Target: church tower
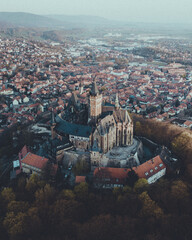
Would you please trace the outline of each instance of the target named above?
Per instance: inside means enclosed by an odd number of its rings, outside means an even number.
[[[92,84],[92,88],[90,93],[89,102],[89,116],[90,120],[96,122],[99,116],[101,115],[102,111],[102,94],[99,94],[98,88],[97,87],[95,79]]]

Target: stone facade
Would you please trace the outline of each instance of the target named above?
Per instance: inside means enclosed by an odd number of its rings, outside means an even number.
[[[104,154],[116,146],[125,146],[132,145],[133,141],[133,124],[127,110],[121,108],[119,104],[118,95],[116,95],[115,105],[108,103],[107,104],[102,102],[102,96],[99,92],[95,81],[93,81],[92,88],[89,95],[88,114],[87,124],[81,124],[76,121],[74,123],[73,119],[79,119],[75,117],[78,113],[82,112],[82,108],[77,104],[78,100],[76,96],[73,94],[67,109],[65,115],[61,115],[57,117],[56,123],[52,117],[52,125],[51,129],[53,138],[55,137],[55,131],[57,132],[57,136],[62,140],[62,136],[68,137],[70,141],[76,149],[80,149],[86,151],[90,151],[90,155],[93,160],[91,160],[95,165],[99,165],[100,154]],[[70,113],[70,109],[69,105],[74,107],[77,111],[74,116],[74,112]],[[93,150],[93,145],[98,146]],[[97,147],[97,151],[95,150]]]
[[[89,102],[89,118],[92,122],[96,122],[101,114],[102,114],[102,94],[99,94],[99,92],[97,88],[96,82],[94,81],[92,85],[92,88],[90,93]]]
[[[101,114],[102,112],[102,95],[96,94],[98,95],[94,96],[91,95],[89,100],[90,108],[90,118],[91,120],[95,120],[96,121]]]

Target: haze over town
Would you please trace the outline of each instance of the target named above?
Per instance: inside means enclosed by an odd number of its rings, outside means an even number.
[[[116,240],[120,239],[151,240],[157,239],[174,240],[180,239],[191,240],[192,236],[192,100],[192,21],[191,13],[192,3],[188,0],[181,1],[175,0],[137,0],[133,1],[85,0],[58,1],[40,0],[27,1],[21,0],[9,0],[0,3],[0,227],[1,240],[45,240]]]
[[[69,0],[57,0],[53,1],[49,0],[33,0],[35,1],[27,0],[9,0],[5,1],[1,1],[0,6],[1,11],[6,12],[26,12],[43,15],[55,14],[74,15],[87,15],[103,17],[113,20],[118,20],[132,22],[143,22],[166,23],[185,23],[187,24],[192,23],[191,8],[192,10],[192,2],[189,0],[184,0],[182,1],[176,0],[117,0],[75,0],[67,1]]]

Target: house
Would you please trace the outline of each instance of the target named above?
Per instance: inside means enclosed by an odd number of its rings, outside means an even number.
[[[120,168],[99,167],[94,170],[93,177],[93,182],[95,187],[98,188],[106,188],[123,187],[127,182],[128,174],[131,170],[132,169]],[[159,155],[152,159],[138,166],[133,168],[133,169],[138,176],[139,178],[143,178],[147,180],[149,184],[156,182],[158,179],[165,175],[166,171],[166,167]]]
[[[150,184],[155,182],[160,178],[165,175],[166,171],[166,167],[164,163],[160,157],[159,155],[150,160],[138,166],[133,168],[134,172],[135,171],[139,178],[145,178],[148,182]]]
[[[35,173],[35,174],[39,175],[41,174],[43,169],[46,165],[48,161],[48,159],[44,157],[39,156],[30,152],[28,152],[24,157],[23,159],[22,157],[21,163],[22,169],[24,173],[31,174]]]
[[[99,188],[106,188],[123,187],[126,183],[126,179],[130,170],[131,169],[118,168],[100,167],[99,167],[95,169],[93,174],[94,178],[94,187]]]
[[[190,128],[192,127],[192,121],[186,120],[188,121],[185,121],[183,125],[185,126],[183,127]]]

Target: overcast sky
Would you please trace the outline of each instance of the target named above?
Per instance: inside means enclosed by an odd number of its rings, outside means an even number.
[[[110,19],[130,21],[145,22],[159,22],[188,23],[192,23],[192,0],[0,0],[0,11],[23,12],[27,12],[39,14],[56,14],[79,15],[91,15],[105,17]]]

